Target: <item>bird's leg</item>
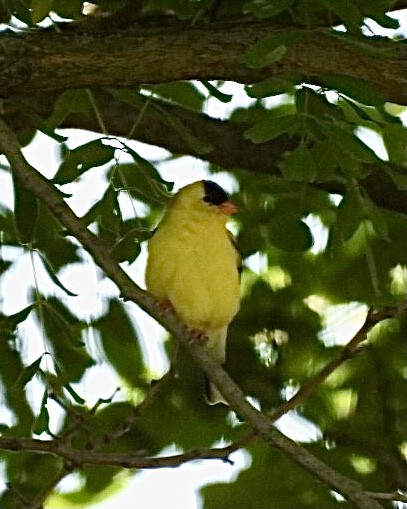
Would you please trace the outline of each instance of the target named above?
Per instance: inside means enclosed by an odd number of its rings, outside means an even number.
[[[158,301],[155,306],[156,309],[159,314],[162,315],[166,314],[175,313],[172,303],[167,299],[163,299]]]
[[[191,327],[188,327],[187,330],[189,337],[190,343],[199,342],[203,342],[207,341],[208,337],[207,336],[207,332],[204,330]],[[175,314],[175,310],[170,300],[166,299],[158,300],[155,306],[158,313],[161,315],[173,313]]]
[[[208,340],[207,332],[204,330],[193,328],[188,328],[189,339],[190,343],[201,342],[199,343],[204,342]]]

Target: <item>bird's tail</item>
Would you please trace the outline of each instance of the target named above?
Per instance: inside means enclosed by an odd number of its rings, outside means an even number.
[[[216,360],[222,364],[224,364],[226,359],[226,350],[227,326],[220,329],[211,330],[207,331],[208,340],[206,346],[208,350]],[[213,405],[220,403],[227,404],[224,398],[216,386],[205,377],[205,391],[208,404]]]

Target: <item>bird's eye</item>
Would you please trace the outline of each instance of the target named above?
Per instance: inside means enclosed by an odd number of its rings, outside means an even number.
[[[208,203],[215,205],[219,205],[227,201],[228,201],[228,196],[226,193],[219,185],[212,181],[206,180],[202,180],[203,184],[205,193],[203,200]]]

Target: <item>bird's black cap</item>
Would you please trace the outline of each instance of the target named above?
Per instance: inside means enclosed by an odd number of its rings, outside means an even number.
[[[204,188],[205,194],[203,200],[214,205],[219,205],[227,201],[228,201],[228,195],[219,185],[212,181],[206,180],[202,181]]]

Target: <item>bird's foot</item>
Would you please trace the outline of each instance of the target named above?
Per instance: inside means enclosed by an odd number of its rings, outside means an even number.
[[[155,306],[156,309],[159,314],[162,315],[173,313],[174,313],[174,309],[171,303],[168,299],[164,299],[159,301],[158,301]]]
[[[208,339],[207,334],[208,333],[204,330],[193,328],[188,328],[189,340],[190,343],[201,343],[207,340]]]

